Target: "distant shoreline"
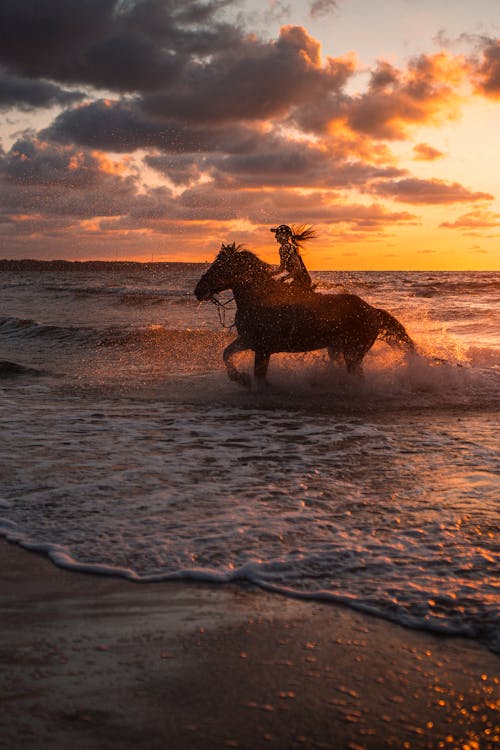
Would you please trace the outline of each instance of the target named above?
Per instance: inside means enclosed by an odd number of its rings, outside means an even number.
[[[111,260],[98,260],[32,259],[28,258],[14,259],[0,258],[0,271],[55,270],[100,270],[104,268],[121,267],[142,268],[160,266],[208,266],[212,261],[153,261]],[[461,270],[395,269],[389,270],[359,269],[355,270],[340,268],[333,269],[311,269],[312,273],[343,273],[364,274],[368,273],[381,274],[388,274],[411,273],[420,274],[424,273],[435,274],[459,273],[466,274],[494,274],[500,272],[500,270]]]
[[[207,265],[207,262],[153,261],[93,260],[85,260],[87,261],[57,259],[53,260],[44,260],[24,258],[25,259],[0,259],[0,271],[18,271],[39,269],[42,270],[79,270],[83,269],[88,270],[102,270],[103,267],[122,267],[126,266],[133,267],[162,266],[184,266],[188,265],[197,266]]]

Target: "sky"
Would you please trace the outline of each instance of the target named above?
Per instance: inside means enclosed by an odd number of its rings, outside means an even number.
[[[0,17],[0,258],[202,261],[213,259],[222,242],[241,242],[269,262],[278,262],[277,246],[269,229],[279,224],[314,225],[318,237],[304,248],[304,259],[310,270],[499,270],[500,264],[500,4],[499,0],[267,0],[1,0]]]

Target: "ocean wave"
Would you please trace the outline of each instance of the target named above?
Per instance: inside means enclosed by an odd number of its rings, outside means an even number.
[[[97,329],[73,326],[62,326],[43,324],[30,319],[23,319],[12,317],[0,318],[0,336],[10,339],[32,339],[36,338],[54,340],[61,342],[72,342],[76,341],[88,343],[94,343],[97,333]]]
[[[465,356],[469,363],[472,367],[491,368],[495,369],[500,368],[500,350],[498,347],[470,346],[465,352]]]
[[[480,272],[462,274],[442,272],[439,276],[426,274],[422,272],[411,272],[407,273],[397,272],[348,273],[349,272],[319,272],[315,278],[322,290],[333,292],[369,293],[383,294],[387,292],[393,293],[399,286],[406,296],[421,298],[441,298],[461,296],[466,300],[470,297],[484,296],[488,298],[500,294],[500,280],[497,274]]]
[[[436,281],[429,283],[423,283],[413,282],[413,288],[409,291],[413,296],[425,298],[440,297],[449,297],[459,296],[464,298],[464,300],[471,296],[489,296],[496,293],[500,294],[500,281],[489,278],[485,278],[480,280],[472,280],[452,281],[448,280]]]
[[[166,296],[153,293],[135,292],[128,292],[120,295],[119,299],[119,303],[123,305],[134,306],[143,306],[166,305],[170,300]]]
[[[111,328],[101,334],[99,345],[105,347],[116,347],[155,348],[159,347],[172,350],[177,349],[181,350],[194,357],[196,351],[203,349],[208,353],[213,352],[213,345],[221,343],[224,334],[203,329],[170,329],[160,325],[150,325],[133,329]]]
[[[40,375],[45,373],[42,370],[6,360],[0,360],[0,379],[17,377],[24,375]]]
[[[95,297],[100,298],[105,298],[117,304],[132,307],[148,307],[181,303],[189,303],[195,306],[197,302],[192,295],[183,291],[158,288],[151,289],[137,288],[110,284],[106,285],[77,287],[67,287],[51,286],[45,287],[46,290],[59,293],[63,292],[73,295],[78,299]]]
[[[104,328],[48,325],[33,320],[10,317],[0,319],[0,336],[9,339],[48,339],[60,342],[86,344],[105,347],[135,347],[178,346],[185,350],[194,347],[198,348],[205,346],[208,352],[215,342],[220,342],[225,333],[220,331],[215,332],[203,329],[170,329],[158,324],[135,327],[125,326],[113,326]]]

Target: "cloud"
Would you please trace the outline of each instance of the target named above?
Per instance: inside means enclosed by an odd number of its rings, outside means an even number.
[[[263,21],[263,23],[268,25],[271,21],[285,22],[285,20],[289,19],[292,13],[290,4],[283,2],[283,0],[270,0],[269,6],[268,10],[258,15]],[[255,12],[253,14],[255,17]]]
[[[84,96],[82,92],[66,90],[48,81],[25,78],[0,71],[0,109],[4,110],[14,107],[27,111],[42,107],[47,107],[55,105],[70,105],[82,100]]]
[[[133,212],[134,218],[144,220],[149,218],[190,221],[247,221],[254,225],[268,224],[272,227],[276,222],[317,223],[354,227],[368,232],[396,224],[416,223],[418,217],[407,212],[391,212],[378,204],[366,205],[336,201],[335,195],[328,191],[315,191],[306,195],[291,191],[278,189],[266,191],[219,189],[210,184],[200,184],[187,189],[176,197],[163,187],[152,189],[136,200]]]
[[[77,143],[83,146],[125,153],[140,149],[150,150],[145,163],[170,178],[176,184],[183,184],[183,176],[187,183],[204,174],[221,186],[232,187],[270,186],[347,188],[365,184],[369,179],[401,177],[405,172],[392,165],[387,166],[365,163],[371,154],[369,147],[361,151],[361,159],[353,159],[356,147],[333,138],[319,143],[310,140],[298,139],[269,125],[237,123],[211,124],[209,128],[193,123],[186,124],[179,120],[163,120],[145,115],[136,101],[118,101],[98,100],[61,113],[50,126],[41,133],[41,137],[65,144]]]
[[[420,143],[415,145],[413,149],[414,155],[414,160],[427,161],[434,161],[443,157],[445,155],[440,151],[425,143]]]
[[[286,189],[261,190],[225,189],[211,183],[196,184],[176,194],[165,186],[147,188],[140,183],[139,177],[130,164],[110,159],[105,153],[81,147],[51,143],[25,135],[0,157],[0,220],[3,240],[10,242],[15,234],[17,247],[21,247],[23,239],[29,244],[35,237],[44,236],[48,238],[61,233],[68,239],[71,234],[78,239],[101,233],[103,240],[109,232],[126,232],[164,234],[185,230],[186,224],[216,223],[219,229],[244,222],[252,226],[271,225],[281,221],[310,222],[366,234],[384,231],[390,226],[415,222],[418,218],[407,212],[388,211],[380,204],[362,205],[338,199],[334,191],[322,190],[302,194]]]
[[[292,107],[341,88],[353,71],[351,63],[327,59],[324,65],[320,58],[320,45],[301,26],[283,26],[276,40],[263,41],[235,26],[219,20],[218,13],[226,3],[215,0],[203,3],[192,0],[84,0],[38,0],[36,13],[30,0],[5,0],[0,6],[0,60],[10,73],[19,77],[48,79],[65,84],[86,84],[97,88],[140,96],[143,110],[164,118],[200,122],[219,122],[227,120],[255,120],[284,114]]]
[[[367,91],[354,96],[330,96],[316,102],[315,107],[310,111],[300,107],[294,116],[301,127],[316,132],[325,132],[340,127],[378,139],[394,140],[406,138],[410,127],[419,124],[435,125],[457,116],[461,96],[458,90],[469,74],[469,68],[462,57],[441,52],[434,55],[421,55],[410,60],[407,70],[401,70],[385,61],[379,61],[371,74]]]
[[[444,31],[440,31],[436,37],[435,41],[442,46],[448,48],[463,46],[472,47],[474,52],[469,55],[467,63],[469,81],[475,88],[475,92],[484,96],[494,99],[500,98],[500,38],[489,37],[476,33],[463,33],[454,39],[448,38]]]
[[[223,149],[231,152],[249,150],[261,134],[260,128],[237,123],[228,125],[222,124],[208,128],[173,119],[161,119],[146,115],[141,109],[140,104],[137,100],[107,100],[101,99],[61,112],[49,127],[42,131],[41,136],[61,143],[77,143],[81,145],[118,152],[130,152],[140,149],[158,149],[170,153],[196,153]]]
[[[487,228],[491,228],[500,226],[500,213],[496,213],[492,211],[476,210],[462,215],[453,222],[442,222],[439,227],[446,228],[470,229]]]
[[[344,189],[364,185],[369,179],[398,177],[405,172],[394,167],[377,167],[357,161],[349,161],[328,151],[322,144],[287,139],[273,132],[257,138],[252,147],[241,152],[220,154],[216,152],[204,155],[193,154],[189,157],[184,156],[164,155],[146,157],[146,163],[178,183],[180,175],[188,169],[190,178],[204,173],[217,187],[229,189],[276,187],[300,188],[325,187],[332,189]]]
[[[48,133],[53,138],[83,137],[80,133],[86,133],[86,144],[106,133],[106,148],[113,148],[112,139],[116,140],[116,150],[125,150],[127,145],[142,142],[159,148],[166,144],[171,132],[182,143],[183,133],[198,129],[197,139],[207,142],[207,136],[201,138],[201,132],[237,124],[249,127],[286,118],[294,108],[340,91],[355,70],[353,58],[321,60],[319,44],[301,27],[288,26],[282,28],[277,41],[263,42],[251,36],[236,47],[213,53],[207,61],[192,59],[171,83],[156,91],[146,91],[125,100],[101,100],[73,110],[67,110],[59,116]]]
[[[207,62],[191,61],[185,68],[174,84],[160,91],[145,94],[142,101],[143,110],[158,117],[179,118],[189,122],[210,123],[234,120],[251,121],[283,117],[298,105],[305,105],[329,94],[340,91],[355,70],[352,59],[328,59],[322,64],[319,43],[300,26],[283,26],[276,41],[264,42],[252,37],[243,38],[239,45],[214,53]]]
[[[354,54],[338,57],[323,56],[319,42],[303,26],[284,25],[274,39],[247,32],[241,13],[230,23],[225,9],[237,0],[37,0],[3,0],[0,4],[0,107],[26,110],[55,106],[57,115],[41,132],[25,132],[6,153],[0,149],[0,221],[3,238],[12,236],[18,226],[20,237],[50,236],[50,225],[58,236],[119,237],[185,234],[193,244],[205,225],[218,230],[244,226],[243,232],[278,222],[314,222],[325,228],[328,236],[352,242],[380,237],[394,226],[420,223],[419,217],[409,211],[390,210],[381,203],[384,198],[415,205],[465,203],[492,199],[487,192],[474,192],[459,184],[437,179],[417,179],[400,166],[389,142],[409,138],[416,125],[436,125],[456,116],[471,80],[479,94],[496,97],[498,41],[485,39],[470,59],[444,52],[417,56],[401,67],[381,60],[372,69],[365,89],[354,95],[352,83],[360,68]],[[443,152],[417,140],[412,152],[415,160],[435,161]],[[335,0],[309,0],[305,7],[317,18],[336,9]],[[351,190],[377,197],[371,205],[352,196]],[[271,4],[274,13],[286,10],[282,1]]]
[[[487,42],[482,51],[482,59],[477,66],[477,80],[478,90],[486,96],[495,99],[500,98],[500,39],[492,39]]]
[[[162,149],[172,132],[174,140],[184,141],[182,131],[198,128],[212,129],[223,125],[286,121],[323,137],[328,134],[356,148],[366,139],[392,140],[406,137],[408,128],[417,123],[433,124],[456,114],[459,98],[456,91],[467,71],[463,58],[442,53],[414,58],[403,71],[381,60],[371,74],[368,90],[356,96],[346,95],[345,86],[358,69],[355,56],[322,59],[319,42],[300,26],[283,26],[276,40],[263,40],[219,19],[218,14],[225,3],[216,0],[205,3],[176,0],[131,0],[125,4],[114,0],[86,0],[87,15],[83,18],[81,0],[39,0],[36,22],[49,30],[43,35],[36,31],[31,4],[28,0],[7,0],[0,8],[0,28],[9,28],[11,36],[0,49],[0,58],[19,76],[35,75],[64,83],[82,83],[132,95],[106,110],[101,102],[90,103],[86,109],[66,110],[53,125],[53,137],[87,130],[85,143],[90,146],[93,123],[98,122],[93,145],[125,151],[133,141]],[[328,0],[319,0],[310,6],[316,13],[336,5]],[[97,137],[105,132],[108,141],[98,144]]]
[[[109,181],[116,181],[119,165],[113,170],[109,161],[104,155],[71,147],[63,148],[26,136],[14,142],[9,152],[5,154],[0,163],[0,175],[8,182],[12,184],[32,186],[53,186],[57,185],[72,189],[86,189],[102,182],[105,177]]]
[[[114,163],[104,154],[68,147],[56,146],[28,137],[18,140],[0,160],[0,202],[2,215],[15,216],[36,214],[42,217],[69,216],[84,218],[109,215],[119,215],[136,200],[138,186],[136,178],[132,174],[122,173],[120,165]]]
[[[213,0],[203,3],[193,0],[132,0],[126,3],[115,0],[37,0],[35,11],[32,0],[4,0],[0,5],[0,61],[13,72],[28,77],[42,77],[66,83],[86,84],[118,91],[150,90],[157,87],[163,87],[176,76],[192,55],[212,54],[218,45],[221,49],[237,43],[241,35],[236,28],[217,21],[216,16],[223,3]]]
[[[372,186],[371,191],[378,195],[388,197],[397,201],[415,204],[447,204],[459,202],[467,202],[489,200],[493,200],[494,196],[488,193],[480,192],[473,192],[456,182],[451,183],[437,179],[428,180],[415,178],[408,178],[400,180],[381,182]]]
[[[310,0],[310,10],[309,8],[310,15],[313,19],[328,15],[333,11],[337,10],[338,4],[337,0]]]

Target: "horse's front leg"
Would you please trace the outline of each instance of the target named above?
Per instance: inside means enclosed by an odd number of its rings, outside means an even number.
[[[254,369],[254,374],[256,383],[256,387],[258,391],[264,390],[268,385],[266,377],[270,359],[270,354],[257,349],[255,352]]]
[[[242,339],[239,337],[226,347],[223,353],[223,360],[226,366],[227,372],[230,379],[239,383],[247,388],[251,388],[251,381],[250,377],[247,373],[243,373],[237,370],[232,360],[234,355],[238,353],[249,349],[250,347],[244,343]]]

